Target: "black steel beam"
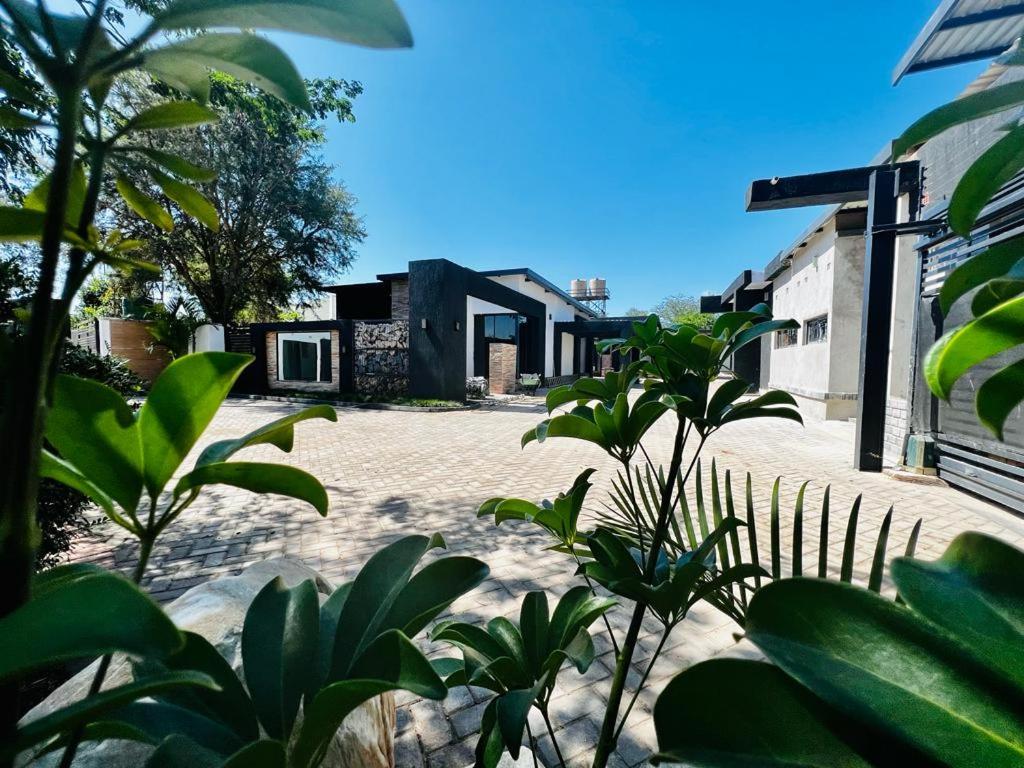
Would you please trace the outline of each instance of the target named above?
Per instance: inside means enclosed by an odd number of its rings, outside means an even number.
[[[869,180],[874,171],[881,169],[901,171],[901,193],[910,192],[916,183],[914,179],[919,172],[919,164],[915,161],[883,166],[871,166],[820,173],[756,180],[752,182],[746,196],[746,211],[776,210],[816,205],[837,204],[867,200]]]
[[[863,298],[855,456],[855,468],[864,471],[882,471],[886,404],[888,392],[888,374],[894,274],[897,234],[890,226],[897,221],[897,174],[888,167],[875,169],[869,177],[868,204],[868,233],[864,264]]]

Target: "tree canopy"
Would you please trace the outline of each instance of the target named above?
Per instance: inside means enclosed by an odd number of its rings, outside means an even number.
[[[147,257],[160,264],[183,290],[197,300],[207,318],[216,323],[274,319],[296,302],[311,300],[328,281],[339,276],[352,262],[365,233],[355,209],[355,198],[333,178],[333,168],[322,160],[316,148],[325,141],[320,119],[353,120],[351,102],[363,90],[359,84],[333,78],[308,82],[314,112],[309,116],[226,75],[212,74],[211,104],[221,115],[220,121],[189,132],[157,132],[151,139],[153,149],[178,155],[187,154],[194,163],[216,174],[216,178],[198,186],[216,210],[220,227],[213,229],[169,204],[168,190],[143,170],[131,174],[131,183],[162,202],[171,215],[162,228],[130,215],[124,202],[115,198],[115,219],[128,237],[147,239]]]

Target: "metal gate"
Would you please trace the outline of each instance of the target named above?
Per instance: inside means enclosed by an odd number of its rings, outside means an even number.
[[[949,403],[935,399],[925,387],[918,387],[915,393],[913,417],[917,428],[935,434],[938,474],[950,484],[1018,511],[1024,512],[1024,407],[1019,406],[1006,422],[1003,442],[999,442],[979,423],[975,413],[974,399],[977,387],[997,370],[1023,356],[1019,349],[993,358],[968,372],[955,387]],[[1024,236],[1024,175],[1007,185],[982,213],[970,238],[964,238],[945,230],[920,242],[921,264],[918,346],[918,371],[922,370],[922,363],[931,341],[970,318],[969,297],[959,301],[946,318],[936,311],[937,295],[951,271],[991,245]]]

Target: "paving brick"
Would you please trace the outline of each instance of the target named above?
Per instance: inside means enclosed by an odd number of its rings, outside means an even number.
[[[452,607],[451,617],[482,624],[497,615],[517,617],[522,598],[529,590],[546,590],[553,611],[556,598],[576,583],[575,564],[545,548],[552,542],[528,523],[510,521],[498,526],[475,515],[481,502],[498,494],[540,500],[564,491],[584,467],[598,468],[583,516],[584,525],[609,489],[617,466],[594,446],[560,438],[520,449],[520,434],[547,415],[540,399],[527,399],[509,405],[446,414],[340,409],[338,423],[307,421],[297,426],[294,450],[287,455],[267,444],[246,449],[246,460],[285,463],[308,471],[325,483],[331,506],[325,519],[299,501],[227,488],[208,487],[156,545],[146,583],[158,601],[170,600],[212,576],[237,572],[246,565],[283,554],[298,556],[335,584],[350,580],[374,551],[408,533],[441,532],[451,553],[476,556],[490,564],[491,578]],[[898,555],[915,520],[924,519],[917,554],[936,558],[961,530],[982,530],[1024,545],[1024,524],[1005,511],[949,488],[915,485],[852,469],[853,424],[808,421],[805,427],[772,419],[733,423],[714,435],[705,447],[704,487],[713,457],[722,476],[729,469],[739,499],[747,472],[751,473],[756,516],[766,532],[771,485],[779,475],[783,541],[792,541],[792,511],[801,482],[810,478],[805,500],[804,567],[816,568],[821,497],[827,483],[831,486],[829,566],[834,574],[839,567],[846,516],[856,496],[863,493],[855,574],[863,583],[871,566],[875,533],[890,505],[895,507],[888,556]],[[490,692],[462,688],[441,704],[399,691],[400,764],[456,767],[472,763],[479,716]],[[691,663],[722,653],[757,657],[756,649],[731,637],[737,626],[702,604],[677,628],[637,704],[616,758],[618,767],[642,764],[655,746],[649,713],[658,692],[670,678]],[[602,622],[593,626],[597,659],[585,677],[566,667],[552,703],[552,717],[562,739],[586,761],[615,662]],[[183,466],[188,467],[209,442],[238,436],[302,407],[288,403],[228,401]],[[137,545],[115,526],[104,522],[77,547],[73,559],[98,563],[129,572],[137,558]],[[648,432],[644,445],[655,460],[667,463],[673,437],[667,419]],[[634,682],[657,641],[657,622],[647,622],[630,678]],[[623,637],[632,606],[618,606],[608,615],[619,639]],[[416,642],[432,655],[453,653],[420,637]]]

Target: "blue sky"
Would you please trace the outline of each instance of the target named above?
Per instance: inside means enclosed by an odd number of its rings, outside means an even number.
[[[760,269],[818,214],[815,209],[749,214],[743,211],[745,191],[751,179],[862,165],[920,114],[954,97],[985,66],[981,63],[914,75],[892,89],[890,73],[939,0],[861,0],[855,3],[808,0],[701,2],[694,0],[399,0],[416,38],[412,51],[373,51],[310,38],[273,34],[307,76],[338,76],[362,81],[366,92],[355,102],[356,124],[330,124],[324,154],[356,197],[369,235],[347,281],[372,280],[376,273],[403,270],[409,260],[444,257],[474,268],[530,267],[562,286],[575,277],[606,277],[613,296],[610,311],[650,307],[666,294],[719,292],[744,268]]]
[[[889,84],[892,68],[937,5],[937,0],[866,0],[846,4],[806,0],[718,2],[575,0],[400,0],[417,42],[411,51],[369,51],[317,40],[278,36],[306,75],[338,75],[362,81],[366,90],[355,105],[357,124],[331,126],[325,153],[355,196],[369,233],[350,278],[370,280],[379,272],[402,270],[411,259],[444,257],[474,268],[529,266],[561,286],[574,277],[605,276],[613,296],[612,311],[649,307],[667,294],[721,291],[743,267],[759,268],[794,239],[817,212],[813,209],[768,213],[744,213],[744,194],[750,179],[860,165],[923,112],[952,98],[983,68],[978,64],[911,76],[895,89]]]

